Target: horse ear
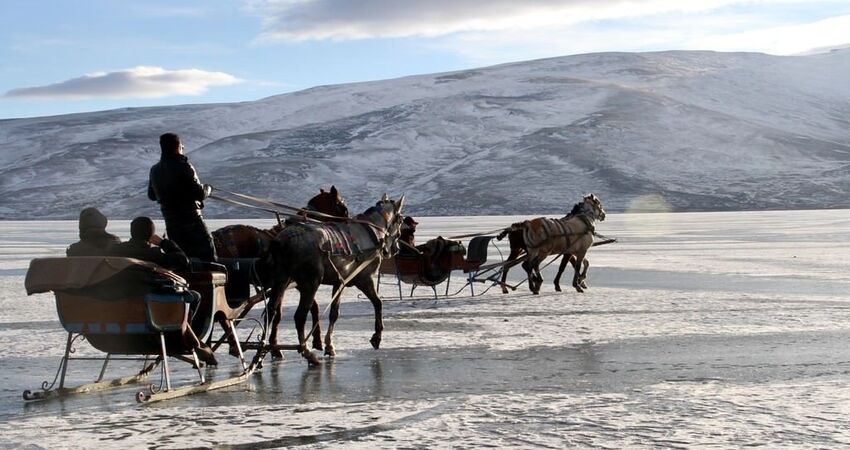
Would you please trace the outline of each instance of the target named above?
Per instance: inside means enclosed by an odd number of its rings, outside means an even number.
[[[320,194],[324,194],[325,192],[323,188],[320,188]]]
[[[396,205],[396,212],[399,213],[400,213],[404,204],[405,200],[405,195],[403,194],[398,201]]]
[[[381,202],[385,202],[390,200],[387,194],[385,193],[384,192],[382,199],[381,197]]]
[[[339,197],[339,195],[338,191],[335,186],[333,184],[330,190],[330,194],[334,196],[335,197]]]

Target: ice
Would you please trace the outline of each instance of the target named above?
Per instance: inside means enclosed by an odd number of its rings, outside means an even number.
[[[434,300],[430,289],[419,287],[409,299],[410,286],[403,286],[404,299],[392,280],[383,279],[385,330],[381,349],[373,351],[368,342],[373,326],[371,304],[354,290],[346,290],[335,335],[337,357],[314,369],[290,352],[283,363],[269,364],[245,385],[148,406],[138,406],[132,398],[139,386],[44,403],[23,403],[20,393],[53,378],[65,337],[58,323],[51,295],[25,296],[22,280],[30,258],[61,254],[76,235],[75,222],[0,222],[0,369],[0,447],[36,445],[47,448],[209,447],[226,446],[241,448],[301,446],[320,448],[577,447],[635,448],[700,447],[836,448],[850,446],[850,391],[845,380],[850,370],[850,305],[846,273],[850,270],[850,210],[776,212],[611,214],[596,229],[620,241],[590,250],[589,291],[581,295],[571,289],[568,277],[561,281],[565,292],[555,293],[551,283],[554,266],[547,269],[541,295],[530,295],[525,284],[505,296],[496,288],[472,298],[459,271],[452,276],[452,297]],[[483,217],[419,217],[417,240],[495,230],[522,218],[487,215]],[[85,383],[98,375],[96,363],[72,362],[70,380]],[[290,318],[297,295],[288,294],[281,333],[286,342],[295,337]],[[213,380],[237,371],[234,359],[222,355],[222,366],[206,371]],[[175,361],[171,367],[179,381],[192,381],[192,369]],[[211,228],[242,221],[270,227],[270,220],[211,220]],[[127,238],[127,221],[112,221],[108,230]],[[118,362],[110,373],[125,376],[137,366]],[[323,287],[317,300],[324,311],[329,290]],[[79,355],[96,355],[84,343],[78,346]],[[521,282],[521,269],[514,268],[509,281]]]

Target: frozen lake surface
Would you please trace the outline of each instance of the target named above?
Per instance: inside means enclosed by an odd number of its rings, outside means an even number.
[[[267,448],[301,445],[309,447],[487,447],[740,447],[744,446],[832,448],[850,446],[850,281],[850,210],[824,211],[660,214],[610,214],[597,231],[620,239],[618,243],[594,248],[590,253],[589,292],[578,294],[564,281],[564,293],[553,292],[551,270],[547,270],[541,296],[530,295],[525,285],[505,296],[496,288],[481,296],[428,299],[429,289],[419,288],[416,299],[398,300],[396,286],[384,283],[385,329],[381,350],[373,350],[368,342],[373,326],[371,305],[353,290],[346,291],[335,336],[338,356],[313,369],[291,352],[282,363],[269,364],[246,385],[151,405],[138,406],[132,398],[139,386],[41,403],[23,403],[20,393],[53,378],[64,344],[64,334],[57,320],[52,295],[25,296],[23,278],[30,258],[58,255],[76,238],[76,222],[0,222],[0,449],[31,445],[52,448],[177,448],[194,447]],[[436,235],[446,236],[495,229],[518,219],[513,217],[420,218],[418,242]],[[70,381],[87,382],[96,377],[99,365],[72,361]],[[221,365],[206,372],[214,380],[236,370],[236,360],[221,354]],[[282,334],[288,342],[295,340],[291,319],[296,295],[289,294]],[[194,372],[187,366],[174,363],[171,368],[180,379],[190,379]],[[109,230],[126,238],[129,223],[115,220]],[[136,365],[115,364],[112,376],[128,375]],[[323,309],[330,293],[324,288],[318,298]],[[211,228],[240,221],[212,221]],[[523,275],[518,267],[510,277],[517,282]],[[454,289],[461,287],[459,272],[453,281]],[[78,354],[92,352],[82,343]]]

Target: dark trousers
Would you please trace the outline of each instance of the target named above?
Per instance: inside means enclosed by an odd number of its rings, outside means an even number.
[[[205,224],[201,216],[176,221],[166,221],[166,229],[168,238],[175,242],[186,254],[190,258],[197,258],[203,261],[214,262],[218,261],[212,237]]]

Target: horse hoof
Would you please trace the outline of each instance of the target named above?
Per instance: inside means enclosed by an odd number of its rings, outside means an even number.
[[[238,348],[234,346],[230,346],[228,352],[229,355],[234,357],[239,358],[240,356],[240,354]]]
[[[316,367],[321,365],[321,361],[319,359],[313,352],[309,351],[306,352],[301,355],[307,360],[309,368],[310,367]]]
[[[503,294],[507,294],[509,293],[507,289],[503,289],[502,292]]]
[[[322,341],[321,340],[317,340],[313,342],[313,349],[318,350],[320,351],[324,349],[324,346]]]
[[[331,357],[331,358],[336,356],[336,353],[334,348],[330,346],[329,346],[325,349],[324,353],[326,356]]]
[[[381,337],[376,335],[370,339],[370,342],[374,349],[379,349],[381,341]]]
[[[561,292],[561,287],[556,285],[555,287],[555,291],[560,292]]]
[[[281,350],[279,350],[275,349],[270,352],[272,357],[273,362],[274,361],[279,360],[283,360],[284,356]]]

